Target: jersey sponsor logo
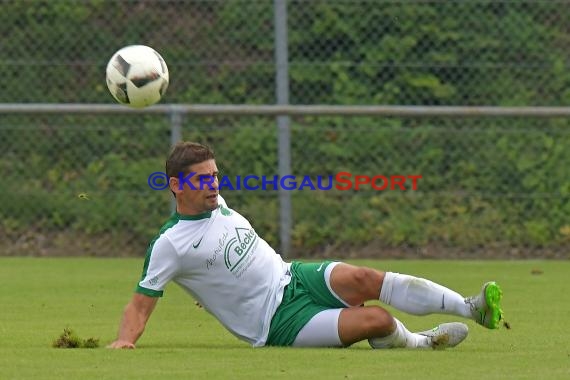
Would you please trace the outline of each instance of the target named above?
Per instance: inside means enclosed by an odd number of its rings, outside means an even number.
[[[224,227],[226,231],[222,235],[219,239],[218,244],[211,257],[206,260],[206,268],[209,270],[215,263],[217,258],[223,251],[224,245],[226,241],[229,234],[229,232],[226,227]]]
[[[228,209],[226,208],[222,205],[218,206],[220,207],[220,213],[224,216],[228,216],[232,215],[232,212]]]
[[[235,228],[236,236],[229,240],[225,248],[224,257],[226,268],[233,272],[250,254],[257,241],[258,236],[252,228]]]

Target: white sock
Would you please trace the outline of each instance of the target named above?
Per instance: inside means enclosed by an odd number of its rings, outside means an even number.
[[[463,296],[456,292],[433,282],[425,279],[398,273],[386,272],[379,299],[386,304],[390,305],[399,310],[405,312],[415,315],[425,315],[434,313],[451,314],[467,318],[471,318],[471,313],[469,305],[465,304]]]
[[[371,347],[376,349],[389,348],[431,348],[430,341],[428,337],[410,332],[398,319],[394,318],[396,325],[395,331],[391,334],[385,337],[367,339]]]

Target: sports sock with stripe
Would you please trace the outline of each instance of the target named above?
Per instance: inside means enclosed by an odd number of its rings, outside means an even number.
[[[470,318],[472,315],[468,304],[465,303],[463,296],[452,290],[428,280],[408,275],[391,272],[386,272],[379,299],[386,304],[392,306],[397,309],[415,315],[425,315],[434,313],[449,314]]]

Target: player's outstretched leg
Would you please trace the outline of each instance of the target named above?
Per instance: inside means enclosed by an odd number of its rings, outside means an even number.
[[[451,289],[426,279],[396,272],[384,272],[364,267],[358,267],[342,263],[335,266],[331,273],[330,282],[333,293],[346,304],[354,306],[362,304],[369,300],[378,299],[384,303],[404,312],[414,315],[443,314],[452,315],[474,320],[481,325],[491,329],[498,328],[502,319],[508,329],[509,325],[504,321],[504,316],[500,305],[502,294],[500,287],[494,282],[487,282],[479,295],[471,297],[466,297]]]
[[[496,282],[488,282],[483,285],[481,292],[477,295],[465,298],[465,303],[469,306],[472,316],[477,323],[490,329],[498,329],[503,318],[503,312],[501,308],[502,290]]]
[[[498,329],[502,320],[509,328],[508,323],[504,322],[504,316],[501,308],[502,290],[496,282],[488,282],[484,284],[480,293],[476,296],[466,297],[450,289],[426,279],[398,273],[386,272],[381,289],[379,299],[385,303],[394,307],[399,310],[415,315],[424,315],[436,313],[441,314],[450,314],[475,320],[479,324],[490,329]]]

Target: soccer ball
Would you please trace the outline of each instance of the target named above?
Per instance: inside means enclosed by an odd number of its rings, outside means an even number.
[[[111,58],[108,63],[106,70],[106,80],[107,86],[113,97],[120,103],[135,108],[143,108],[157,103],[165,93],[169,83],[169,74],[167,66],[164,60],[159,53],[150,47],[142,45],[131,45],[118,50]]]

